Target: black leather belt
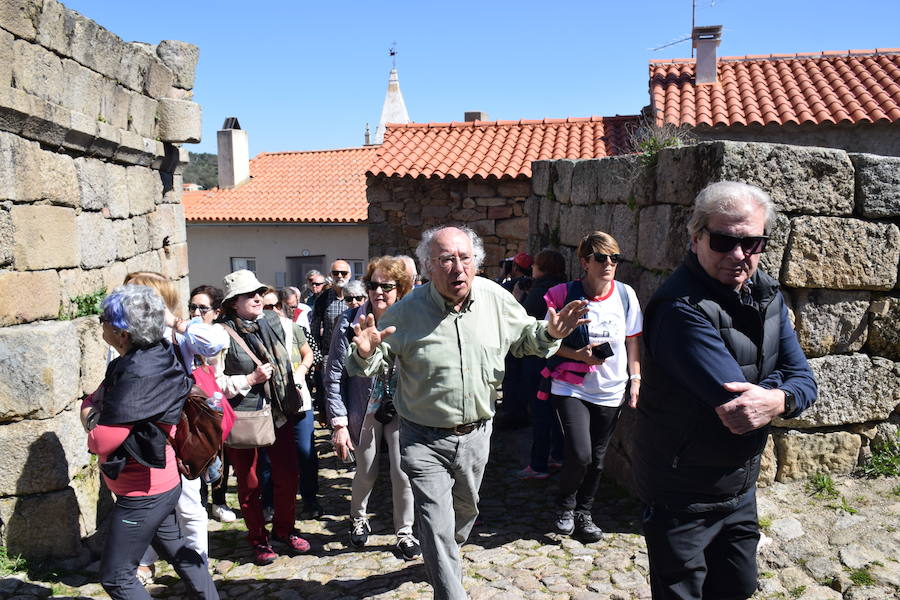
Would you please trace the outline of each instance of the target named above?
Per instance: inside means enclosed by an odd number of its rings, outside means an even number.
[[[449,428],[437,428],[442,430],[451,432],[452,434],[461,436],[466,435],[470,433],[479,427],[487,421],[485,419],[465,424],[457,425],[453,427]]]

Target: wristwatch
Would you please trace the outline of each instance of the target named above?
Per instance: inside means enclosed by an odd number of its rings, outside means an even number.
[[[785,410],[779,415],[783,418],[788,418],[787,415],[792,415],[796,412],[797,408],[797,404],[795,396],[789,391],[784,389],[781,389],[785,396],[784,401]]]

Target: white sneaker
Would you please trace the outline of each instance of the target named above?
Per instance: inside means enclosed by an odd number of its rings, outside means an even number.
[[[224,523],[228,523],[236,520],[236,514],[225,505],[213,505],[211,509],[211,515],[214,519]]]

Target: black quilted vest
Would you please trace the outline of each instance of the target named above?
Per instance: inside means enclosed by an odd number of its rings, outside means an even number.
[[[631,453],[638,493],[646,503],[688,510],[705,510],[728,505],[755,484],[759,471],[760,457],[770,428],[764,427],[743,435],[732,434],[722,424],[714,410],[683,388],[667,371],[665,365],[658,364],[646,346],[642,362],[642,384]],[[702,312],[718,331],[729,352],[738,364],[748,382],[757,383],[771,374],[777,365],[783,300],[777,281],[758,270],[750,280],[754,305],[743,304],[737,294],[707,275],[698,262],[695,254],[690,253],[685,261],[663,284],[651,299],[645,311],[645,323],[651,323],[653,311],[662,302],[683,302]],[[666,343],[679,344],[682,340],[667,340]]]

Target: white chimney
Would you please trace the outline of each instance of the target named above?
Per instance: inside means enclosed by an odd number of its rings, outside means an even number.
[[[464,122],[484,121],[488,121],[489,119],[488,113],[481,111],[464,111]]]
[[[247,132],[241,129],[237,118],[230,117],[225,120],[222,130],[217,131],[217,141],[218,185],[220,189],[227,189],[235,187],[249,179],[249,149]]]
[[[695,72],[695,84],[717,84],[717,49],[721,39],[722,25],[716,26],[702,26],[694,27],[692,34],[692,46],[697,49]]]

